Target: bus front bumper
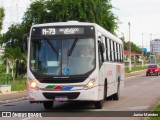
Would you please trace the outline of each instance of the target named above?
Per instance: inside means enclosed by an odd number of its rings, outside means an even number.
[[[35,102],[52,101],[95,101],[99,100],[98,91],[99,91],[99,87],[97,86],[90,89],[82,90],[65,91],[45,91],[41,90],[29,89],[28,91],[29,101],[31,102]]]

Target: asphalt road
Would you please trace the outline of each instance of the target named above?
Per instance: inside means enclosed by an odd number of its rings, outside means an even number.
[[[116,101],[108,100],[110,101],[105,101],[104,106],[102,110],[96,109],[94,108],[94,104],[90,103],[78,102],[74,103],[66,102],[55,102],[53,110],[48,111],[47,116],[54,115],[60,116],[57,118],[53,118],[57,120],[64,120],[63,116],[64,118],[65,116],[65,120],[71,119],[88,120],[93,119],[91,120],[95,120],[100,117],[95,117],[97,113],[103,111],[116,111],[115,114],[117,114],[119,110],[120,112],[127,111],[147,111],[151,110],[156,103],[160,101],[160,76],[151,76],[147,77],[143,75],[143,76],[128,78],[125,80],[125,84],[124,88],[120,91],[120,100]],[[43,108],[43,104],[31,104],[27,101],[20,101],[22,102],[17,102],[13,103],[0,105],[0,111],[36,111],[43,112],[46,110]],[[140,120],[143,118],[141,117],[110,117],[102,117],[99,119],[110,120]],[[81,111],[87,111],[87,112],[88,113],[81,114],[79,115],[80,110]],[[90,113],[93,115],[89,115],[88,111],[94,111]],[[33,118],[25,118],[24,120],[32,119],[33,120]],[[70,118],[73,114],[76,115],[74,114],[78,115]],[[51,117],[47,119],[51,119],[53,120]],[[76,113],[74,112],[72,111],[76,111]],[[83,116],[83,118],[81,117],[79,116]],[[46,118],[42,118],[40,119],[44,119]],[[127,112],[123,112],[126,113],[127,115]],[[97,111],[99,111],[98,112],[94,112]],[[39,118],[36,119],[39,120]],[[68,112],[71,111],[73,112]]]

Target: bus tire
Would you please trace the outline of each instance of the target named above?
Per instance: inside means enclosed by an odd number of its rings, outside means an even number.
[[[107,85],[106,80],[104,84],[104,88],[103,99],[99,101],[96,101],[95,104],[95,108],[98,109],[102,109],[103,107],[104,101],[106,100],[106,96],[107,92],[106,94],[107,90],[106,83]]]
[[[104,101],[107,100],[107,80],[105,80],[104,87]]]
[[[45,101],[44,103],[43,101],[44,108],[47,109],[53,109],[53,101]]]
[[[101,101],[96,101],[95,104],[95,108],[98,109],[102,109],[103,108],[103,104],[104,100],[99,100]]]
[[[118,82],[117,93],[113,94],[112,96],[113,100],[119,100],[119,96],[120,90],[119,91],[120,83],[121,82]]]

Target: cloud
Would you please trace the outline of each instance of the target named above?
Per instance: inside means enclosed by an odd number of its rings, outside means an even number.
[[[144,44],[149,50],[149,44],[151,39],[150,34],[154,34],[152,35],[152,39],[156,39],[154,38],[160,37],[160,30],[158,26],[160,26],[160,17],[159,13],[160,9],[159,4],[160,6],[160,2],[159,0],[155,0],[149,1],[151,0],[112,0],[113,6],[120,9],[114,9],[113,11],[119,18],[119,19],[122,23],[123,24],[119,24],[119,31],[117,32],[124,33],[127,40],[128,38],[128,23],[130,20],[131,24],[131,37],[132,41],[138,45],[141,45],[142,43],[142,31],[144,34],[144,38],[145,44]]]

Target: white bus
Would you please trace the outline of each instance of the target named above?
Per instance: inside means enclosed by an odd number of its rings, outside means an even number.
[[[67,22],[62,22],[41,24],[33,25],[31,28],[28,43],[28,51],[27,74],[28,94],[30,103],[43,103],[45,109],[52,109],[54,101],[90,101],[94,103],[96,109],[100,109],[103,107],[103,103],[108,96],[114,100],[118,100],[120,88],[124,87],[124,75],[123,52],[123,46],[122,41],[98,25],[94,23],[90,23],[74,21],[69,21]]]

